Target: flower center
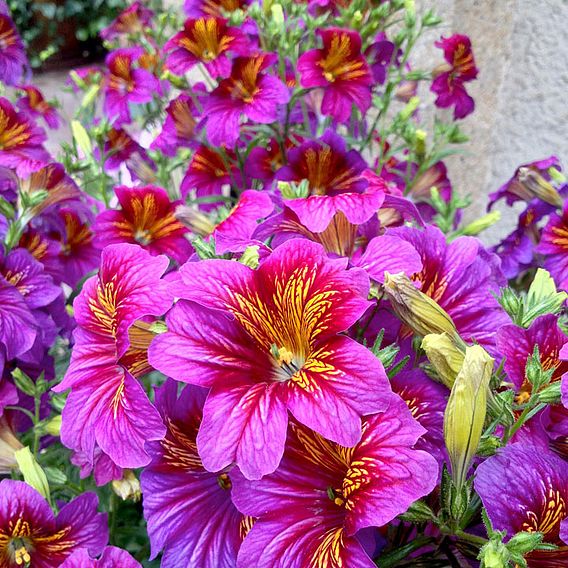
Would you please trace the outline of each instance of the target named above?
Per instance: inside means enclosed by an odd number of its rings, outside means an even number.
[[[134,234],[134,240],[143,246],[148,245],[152,242],[152,236],[149,230],[142,228],[138,228]]]
[[[276,369],[276,378],[280,381],[287,381],[300,371],[304,363],[304,361],[299,357],[295,355],[285,347],[279,347],[275,344],[272,344],[270,350]]]
[[[28,566],[31,562],[31,557],[30,553],[32,549],[31,543],[28,539],[16,537],[10,540],[8,547],[8,554],[12,561],[15,562],[17,566]]]

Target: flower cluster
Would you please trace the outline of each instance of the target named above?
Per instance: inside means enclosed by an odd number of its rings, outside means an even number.
[[[466,200],[453,188],[444,159],[465,141],[458,123],[475,109],[469,86],[478,74],[470,38],[456,33],[436,41],[433,68],[415,68],[413,48],[423,31],[441,23],[432,11],[418,12],[413,2],[185,0],[183,13],[134,1],[100,34],[109,52],[103,64],[71,71],[67,86],[77,99],[70,140],[52,157],[43,126],[58,128],[62,117],[32,82],[20,37],[3,2],[0,6],[0,159],[0,476],[0,567],[76,567],[305,568],[396,566],[564,566],[568,558],[568,345],[565,305],[568,293],[568,185],[556,156],[523,165],[489,200],[527,203],[514,232],[490,250],[476,236],[498,219],[495,211],[466,225],[461,219]]]

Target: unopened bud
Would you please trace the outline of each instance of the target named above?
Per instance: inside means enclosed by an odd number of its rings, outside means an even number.
[[[10,472],[18,466],[15,454],[17,450],[21,450],[23,446],[14,434],[12,429],[3,415],[0,419],[0,474],[6,475],[12,473]]]
[[[425,336],[421,345],[442,383],[451,389],[460,370],[461,370],[464,360],[464,352],[460,350],[446,333],[440,334],[430,334]]]
[[[524,555],[534,550],[543,540],[543,534],[539,532],[519,532],[512,537],[507,544],[508,551],[525,556]]]
[[[140,483],[133,472],[129,469],[125,470],[121,479],[112,481],[112,488],[116,495],[117,495],[123,500],[130,500],[136,502],[140,500],[141,496],[141,488]]]
[[[488,388],[493,368],[494,361],[484,349],[478,345],[467,347],[462,367],[455,380],[446,408],[444,416],[444,437],[452,468],[452,478],[457,488],[463,487],[472,460],[475,454],[482,434],[486,413]]]
[[[248,246],[242,255],[239,259],[240,263],[250,267],[251,268],[256,269],[259,264],[259,245],[251,245],[253,246]]]
[[[418,335],[425,336],[431,334],[441,334],[446,333],[457,345],[462,343],[451,317],[431,298],[416,288],[413,282],[403,273],[393,274],[385,272],[384,289],[397,316]]]
[[[561,381],[556,381],[551,384],[543,389],[538,393],[538,401],[542,403],[549,404],[560,404],[562,396],[561,391]]]
[[[481,549],[479,557],[482,561],[483,568],[506,568],[509,564],[510,554],[505,545],[501,541],[491,540]]]
[[[495,210],[477,219],[462,229],[461,234],[469,236],[475,236],[492,226],[496,223],[501,219],[501,214],[499,211]]]
[[[279,181],[277,184],[278,189],[284,199],[306,198],[309,194],[309,181],[304,179],[298,183],[293,182]]]
[[[536,197],[556,207],[561,207],[563,203],[563,199],[553,186],[538,172],[531,168],[527,167],[522,167],[518,169],[517,179],[519,184],[529,197],[528,201],[534,197]]]
[[[45,426],[45,430],[49,435],[54,436],[59,436],[61,428],[62,420],[61,415],[57,415],[51,419],[47,422]]]
[[[175,211],[175,218],[191,230],[193,234],[205,237],[209,236],[214,231],[215,227],[214,223],[205,215],[196,208],[184,205],[179,205]]]
[[[404,108],[400,111],[399,116],[404,121],[409,119],[414,113],[420,104],[420,99],[416,96],[412,96]]]

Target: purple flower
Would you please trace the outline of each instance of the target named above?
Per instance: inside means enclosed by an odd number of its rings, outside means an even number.
[[[8,12],[0,14],[0,81],[5,84],[10,86],[17,85],[29,68],[29,64],[27,58],[25,48],[21,38]]]
[[[184,10],[188,16],[193,17],[209,16],[222,17],[224,13],[231,13],[240,10],[245,10],[250,1],[251,0],[184,0]]]
[[[413,448],[425,430],[412,418],[407,406],[398,396],[384,393],[386,406],[380,413],[364,418],[362,440],[352,448],[342,447],[295,423],[290,424],[285,454],[279,469],[273,474],[253,483],[235,474],[233,499],[239,511],[258,519],[245,539],[239,552],[237,568],[269,568],[277,566],[351,566],[359,568],[375,566],[357,539],[357,532],[367,527],[384,525],[406,510],[411,503],[430,492],[435,487],[439,466],[431,455]]]
[[[378,84],[383,85],[386,80],[388,69],[391,64],[395,64],[400,54],[400,50],[395,54],[395,44],[388,40],[384,32],[380,32],[376,37],[374,42],[366,49],[365,54],[370,63],[370,67],[373,74],[374,81]]]
[[[152,143],[149,149],[156,150],[160,150],[165,156],[174,157],[179,148],[191,148],[195,143],[195,131],[197,111],[192,98],[188,95],[182,93],[176,98],[171,101],[166,109],[166,117],[160,133]]]
[[[74,452],[70,459],[71,463],[80,469],[80,478],[83,479],[93,474],[94,479],[97,486],[102,486],[114,480],[120,480],[123,476],[123,469],[116,465],[109,456],[102,451],[99,447],[95,447],[93,456],[88,456],[86,452],[78,451]]]
[[[213,78],[227,78],[231,73],[231,61],[228,56],[229,52],[237,56],[247,56],[251,50],[251,45],[246,35],[237,28],[228,26],[227,20],[217,17],[188,18],[184,24],[184,29],[175,35],[165,44],[164,49],[166,56],[166,67],[176,74],[182,75],[201,62]]]
[[[140,170],[144,171],[141,166],[145,165],[145,169],[151,172],[155,167],[144,148],[139,144],[126,132],[120,128],[111,128],[107,134],[107,139],[104,146],[104,152],[107,157],[104,164],[104,168],[106,172],[112,172],[119,169],[124,163],[134,179],[141,179]],[[150,183],[150,180],[143,179],[146,183]]]
[[[277,58],[274,54],[264,53],[258,53],[249,57],[240,57],[234,60],[230,77],[221,81],[216,89],[214,89],[207,100],[204,111],[207,121],[206,127],[208,139],[212,145],[234,147],[239,137],[241,119],[245,118],[253,122],[264,124],[271,123],[278,119],[278,105],[289,103],[290,95],[288,88],[275,76],[263,71],[275,63]]]
[[[148,530],[151,546],[151,559],[163,549],[162,568],[177,568],[182,557],[187,566],[194,566],[202,568],[234,568],[237,554],[243,538],[247,521],[231,502],[231,475],[223,471],[212,473],[203,468],[196,446],[196,437],[202,417],[202,412],[207,391],[198,387],[186,386],[178,399],[177,392],[178,383],[169,379],[156,393],[156,403],[167,426],[166,437],[160,442],[149,443],[147,447],[153,461],[142,472],[141,483],[144,496],[144,514],[148,524]]]
[[[147,9],[141,1],[137,0],[124,9],[110,25],[100,31],[100,37],[108,42],[123,36],[132,36],[143,33],[146,28],[152,27],[152,20],[154,16],[154,12],[148,8]]]
[[[317,31],[317,35],[321,38],[324,48],[307,51],[300,56],[297,67],[301,77],[301,85],[308,88],[315,87],[322,87],[324,91],[321,107],[322,114],[331,116],[340,122],[345,123],[350,119],[353,106],[356,106],[364,115],[371,104],[371,89],[373,82],[370,70],[361,52],[361,38],[357,31],[337,28],[330,28]]]
[[[308,141],[288,152],[288,165],[280,169],[276,174],[276,180],[300,183],[303,179],[308,181],[309,193],[308,197],[285,200],[284,204],[296,214],[301,222],[310,232],[322,233],[334,218],[340,211],[351,224],[360,224],[368,220],[381,206],[384,196],[382,191],[375,191],[363,174],[367,168],[366,163],[356,150],[347,151],[345,141],[332,131],[328,129],[321,139]]]
[[[69,448],[86,453],[89,461],[93,462],[95,450],[97,446],[120,467],[139,467],[147,464],[150,460],[144,449],[144,441],[162,438],[164,428],[159,414],[148,398],[137,378],[152,370],[147,361],[146,349],[153,335],[146,317],[162,315],[171,304],[171,297],[160,277],[169,265],[165,256],[153,257],[139,246],[128,244],[108,245],[102,253],[100,273],[86,281],[74,304],[77,327],[74,333],[75,342],[69,367],[62,382],[52,389],[57,392],[71,389],[62,413],[61,441]]]
[[[396,236],[411,243],[421,256],[423,267],[413,278],[421,283],[421,290],[437,302],[452,318],[459,333],[466,342],[476,341],[495,354],[495,332],[510,320],[493,296],[505,282],[499,266],[498,258],[484,249],[479,240],[471,237],[461,237],[448,244],[445,236],[437,227],[429,226],[423,230],[407,227],[392,229],[389,234]]]
[[[129,104],[134,103],[138,104],[150,102],[159,88],[159,83],[155,76],[148,71],[140,67],[134,68],[134,64],[145,54],[144,49],[140,47],[121,48],[109,53],[106,59],[107,70],[104,81],[105,98],[104,103],[104,111],[109,118],[114,121],[114,126],[131,122]]]
[[[433,73],[435,77],[431,87],[432,91],[438,95],[435,104],[442,108],[454,107],[454,119],[464,118],[474,111],[474,100],[466,91],[464,83],[474,80],[477,76],[478,71],[475,64],[470,40],[466,35],[455,34],[448,38],[443,38],[434,45],[442,49],[447,63],[440,66]]]
[[[361,437],[361,417],[384,408],[384,393],[391,391],[382,366],[369,350],[340,333],[355,323],[368,307],[367,297],[369,282],[364,272],[358,269],[346,270],[346,259],[329,260],[322,246],[296,238],[280,246],[255,271],[234,261],[216,260],[186,263],[180,270],[181,281],[173,287],[175,295],[186,300],[178,302],[167,316],[168,332],[157,337],[150,348],[149,359],[157,369],[178,380],[211,388],[198,438],[199,451],[206,470],[218,471],[235,462],[247,478],[256,479],[275,470],[283,453],[289,411],[299,421],[332,440],[347,446],[355,445]]]
[[[61,565],[72,552],[79,549],[85,549],[91,554],[96,556],[102,552],[108,540],[108,532],[106,514],[97,513],[97,496],[92,493],[86,493],[81,495],[62,507],[57,517],[53,513],[49,504],[35,489],[23,482],[5,479],[0,482],[0,557],[5,568],[18,568],[27,564],[39,568],[50,568]]]
[[[112,546],[107,546],[103,551],[101,556],[97,559],[92,558],[86,549],[79,549],[70,556],[61,564],[60,568],[142,568],[142,565],[137,561],[125,550]]]
[[[568,372],[568,362],[561,361],[560,353],[563,346],[568,342],[568,338],[564,334],[558,325],[558,318],[550,313],[536,318],[527,330],[514,325],[505,325],[498,330],[496,337],[496,344],[500,354],[505,358],[505,370],[509,379],[514,385],[518,393],[518,399],[520,403],[526,402],[531,394],[532,386],[525,376],[526,361],[533,356],[535,346],[538,346],[540,360],[544,371],[553,370],[551,381],[559,381],[562,374]]]
[[[24,97],[18,99],[17,104],[20,109],[33,118],[43,118],[48,127],[52,129],[58,129],[60,117],[55,107],[46,100],[40,90],[36,87],[32,85],[27,85],[20,87],[25,93]]]
[[[535,250],[544,256],[543,267],[548,270],[554,279],[557,286],[561,289],[568,290],[568,200],[563,208],[561,214],[552,214],[543,230],[540,243]]]
[[[24,178],[48,164],[51,160],[49,155],[42,145],[46,139],[45,131],[37,126],[23,112],[18,112],[6,98],[0,97],[0,166],[15,169],[18,176]]]
[[[515,443],[502,449],[494,456],[488,459],[477,468],[475,480],[475,488],[480,497],[495,530],[506,530],[509,538],[519,531],[536,532],[543,532],[545,542],[560,546],[557,550],[531,552],[526,557],[529,568],[541,568],[566,565],[568,559],[568,467],[562,459],[541,448],[519,443]]]

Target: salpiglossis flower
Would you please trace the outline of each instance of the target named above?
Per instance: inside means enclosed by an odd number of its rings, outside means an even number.
[[[231,500],[231,483],[230,472],[222,471],[212,473],[204,469],[197,451],[196,438],[202,416],[202,411],[207,391],[198,387],[186,386],[178,398],[178,383],[170,379],[156,393],[156,404],[162,415],[167,429],[165,438],[159,442],[152,442],[147,446],[153,461],[142,472],[141,480],[144,497],[144,512],[151,544],[151,558],[155,557],[163,549],[161,568],[177,568],[182,557],[186,566],[198,568],[234,568],[236,561],[237,553],[250,521],[235,508]]]
[[[109,26],[100,31],[101,38],[108,41],[111,41],[124,36],[133,36],[144,32],[144,29],[152,27],[152,20],[154,16],[154,12],[148,8],[140,1],[137,0],[122,11]]]
[[[77,549],[85,548],[93,555],[98,555],[104,548],[108,539],[107,514],[97,513],[97,496],[92,493],[86,493],[81,495],[62,507],[58,515],[54,515],[48,502],[33,488],[24,482],[5,479],[0,482],[0,566],[7,568],[20,568],[25,565],[41,568],[50,568],[61,565],[66,558]]]
[[[52,129],[59,129],[59,116],[56,108],[45,99],[41,91],[36,87],[32,85],[26,85],[19,88],[25,92],[25,96],[19,99],[17,104],[20,109],[32,117],[37,118],[39,117],[43,118],[48,127]]]
[[[515,443],[499,450],[496,456],[489,458],[476,469],[475,488],[480,497],[495,530],[506,530],[508,538],[521,531],[543,533],[543,541],[559,546],[556,550],[531,552],[525,558],[530,568],[560,568],[568,563],[568,468],[565,461],[553,454],[541,448],[524,443]]]
[[[424,430],[412,417],[406,405],[396,394],[385,394],[387,405],[380,413],[364,418],[362,440],[351,449],[331,442],[297,423],[292,423],[289,428],[286,449],[281,465],[275,473],[253,483],[236,474],[234,479],[233,500],[241,512],[258,518],[240,549],[237,566],[244,568],[270,568],[274,566],[316,566],[370,568],[376,566],[363,549],[356,536],[358,530],[371,526],[382,526],[407,509],[411,503],[430,492],[436,484],[438,469],[436,461],[430,454],[413,448]]]
[[[100,558],[96,559],[92,557],[86,549],[79,549],[66,559],[60,568],[141,568],[141,564],[137,561],[125,550],[112,546],[107,546],[103,551]]]
[[[0,13],[0,81],[7,85],[17,85],[29,67],[24,44],[10,16],[8,11],[5,13]]]
[[[448,38],[442,38],[435,45],[443,50],[447,64],[442,65],[434,71],[435,78],[430,89],[438,95],[435,104],[442,108],[454,107],[454,119],[462,119],[474,111],[474,100],[466,91],[464,84],[475,79],[478,71],[475,64],[470,39],[465,35],[455,34]]]
[[[552,214],[547,224],[543,230],[541,240],[536,249],[538,253],[542,254],[544,257],[543,267],[550,272],[559,288],[568,291],[568,201],[564,206],[560,214]]]
[[[187,230],[176,218],[174,214],[176,206],[175,202],[170,201],[168,194],[164,189],[154,186],[141,186],[135,187],[117,186],[115,190],[121,209],[117,210],[108,210],[99,214],[93,227],[97,244],[101,248],[114,243],[127,243],[138,244],[154,255],[165,254],[180,263],[185,262],[191,254],[192,248],[186,237]]]
[[[186,263],[180,270],[181,282],[173,286],[175,295],[186,300],[177,303],[167,316],[168,332],[157,337],[150,348],[149,358],[152,365],[175,379],[211,388],[197,442],[204,466],[211,471],[218,471],[235,461],[247,478],[256,479],[275,470],[283,453],[289,411],[297,420],[330,439],[347,446],[357,443],[361,435],[361,416],[383,409],[385,391],[390,391],[382,365],[369,350],[340,333],[355,323],[368,307],[369,279],[362,270],[346,270],[346,259],[330,260],[320,245],[296,238],[280,246],[255,270],[232,261],[216,260]]]
[[[71,388],[62,416],[61,440],[67,447],[86,453],[92,462],[97,445],[120,467],[138,467],[150,462],[143,442],[163,437],[164,428],[159,414],[148,398],[137,378],[152,370],[147,361],[147,347],[153,336],[146,318],[161,315],[171,305],[171,297],[160,277],[168,267],[168,259],[163,256],[154,257],[137,245],[122,244],[108,246],[102,251],[100,273],[86,281],[73,306],[77,325],[74,335],[75,344],[69,368],[62,382],[53,389],[58,393]]]
[[[321,106],[322,114],[331,116],[340,122],[348,122],[354,105],[365,115],[371,104],[371,88],[373,81],[371,73],[365,59],[361,53],[361,38],[358,32],[346,29],[336,28],[331,28],[316,31],[323,43],[323,48],[308,51],[302,54],[297,62],[303,88],[318,87],[325,88]]]
[[[226,19],[215,17],[203,17],[199,18],[191,18],[185,21],[183,30],[173,36],[164,46],[164,50],[167,55],[166,62],[166,67],[178,75],[182,75],[201,62],[213,78],[228,77],[231,73],[231,61],[228,56],[229,52],[237,56],[245,56],[249,54],[251,46],[245,34],[237,28],[229,27]]]
[[[210,16],[221,17],[226,13],[232,13],[238,10],[244,10],[251,0],[184,0],[184,10],[189,16],[193,17]]]
[[[46,136],[44,131],[33,123],[31,119],[22,112],[18,112],[6,98],[0,97],[0,166],[15,169],[18,176],[25,177],[41,168],[51,161],[50,156],[43,146]]]
[[[245,120],[262,124],[272,123],[278,118],[278,106],[288,103],[291,93],[281,80],[266,70],[277,62],[276,54],[258,53],[249,57],[239,57],[234,60],[229,78],[222,80],[216,88],[211,92],[204,109],[204,114],[207,119],[206,127],[208,139],[212,145],[233,147],[239,138],[241,121]]]
[[[120,48],[108,54],[106,61],[107,70],[104,81],[104,90],[105,94],[104,109],[107,116],[117,125],[131,122],[131,116],[129,107],[130,103],[140,104],[150,102],[154,94],[159,88],[158,80],[148,71],[140,67],[135,67],[136,62],[144,55],[144,49],[140,47]]]

